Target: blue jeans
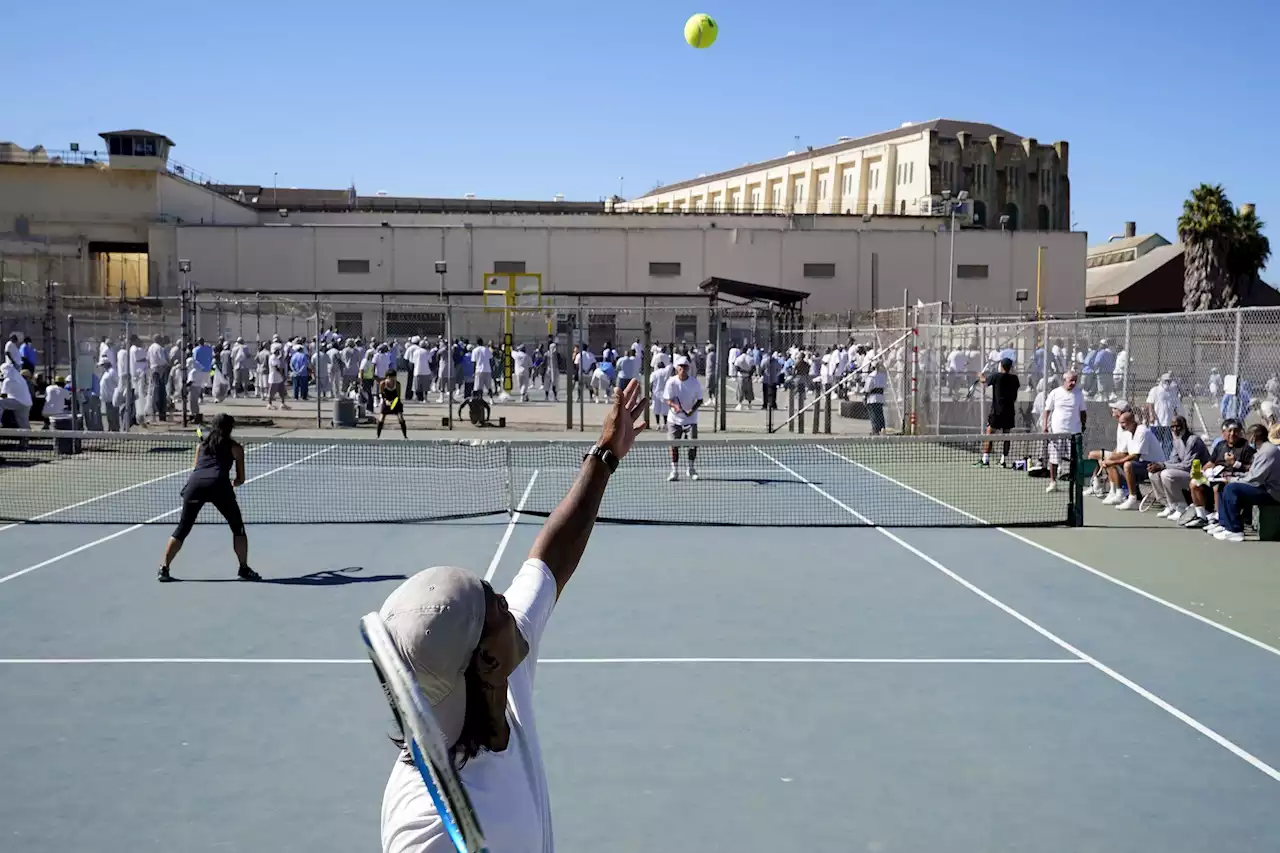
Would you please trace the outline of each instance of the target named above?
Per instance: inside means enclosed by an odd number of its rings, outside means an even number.
[[[304,374],[295,374],[292,376],[293,396],[295,400],[308,400],[308,376]]]
[[[1222,490],[1218,508],[1218,523],[1225,529],[1231,532],[1243,532],[1241,513],[1250,512],[1253,506],[1272,505],[1276,502],[1265,489],[1250,483],[1230,482]]]

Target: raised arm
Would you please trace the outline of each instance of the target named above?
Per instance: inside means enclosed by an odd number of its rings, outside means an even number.
[[[597,457],[589,456],[584,461],[574,484],[544,524],[528,556],[546,563],[556,581],[558,594],[562,591],[579,564],[594,524],[611,473],[609,467]],[[624,388],[615,391],[611,409],[606,415],[597,445],[622,460],[631,448],[638,433],[645,428],[644,414],[648,401],[642,394],[639,382],[634,379]]]

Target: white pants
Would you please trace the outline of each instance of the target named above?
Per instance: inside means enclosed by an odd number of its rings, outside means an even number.
[[[527,398],[530,388],[531,381],[530,372],[527,370],[516,371],[515,378],[515,382],[516,390],[523,400]]]
[[[494,385],[492,373],[488,372],[478,372],[474,374],[474,388],[490,394],[494,392]]]

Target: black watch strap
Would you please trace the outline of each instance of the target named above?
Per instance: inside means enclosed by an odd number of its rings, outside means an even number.
[[[588,457],[596,457],[606,465],[611,473],[616,471],[619,463],[618,457],[611,451],[596,445],[592,445],[583,457],[584,462]]]

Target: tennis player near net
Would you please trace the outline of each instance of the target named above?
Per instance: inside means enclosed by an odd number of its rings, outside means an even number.
[[[698,379],[691,375],[688,357],[678,354],[674,360],[676,375],[668,379],[665,388],[665,394],[670,410],[668,418],[668,434],[673,442],[697,439],[698,411],[703,401],[702,388]],[[677,442],[671,446],[671,468],[667,481],[678,480],[679,446]],[[692,481],[698,479],[695,463],[697,451],[695,446],[689,445],[687,474]]]
[[[540,638],[558,598],[580,562],[611,475],[644,427],[645,398],[634,379],[625,390],[616,390],[597,442],[585,456],[576,481],[539,532],[527,559],[504,594],[472,573],[459,568],[437,567],[424,570],[399,586],[384,603],[379,612],[396,646],[413,671],[439,723],[491,850],[506,853],[551,853],[554,847],[548,788],[535,721],[533,687]],[[381,817],[381,838],[383,853],[447,853],[454,849],[422,779],[403,747],[385,788]]]
[[[244,447],[231,438],[235,425],[234,417],[224,413],[215,416],[197,448],[193,468],[181,492],[183,501],[181,518],[166,545],[157,578],[161,583],[172,580],[170,568],[204,505],[210,502],[220,512],[232,531],[234,551],[239,563],[238,576],[241,580],[257,581],[262,579],[247,563],[248,541],[242,516],[234,490],[245,483]],[[236,471],[234,481],[230,473],[233,465]]]

